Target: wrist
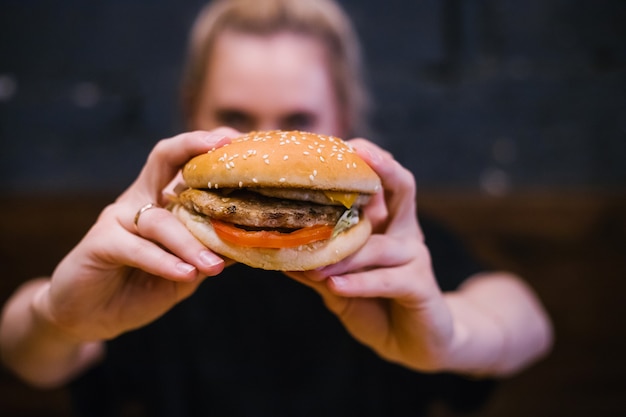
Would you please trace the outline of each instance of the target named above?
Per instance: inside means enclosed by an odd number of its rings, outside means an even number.
[[[78,346],[85,342],[75,336],[55,319],[51,306],[50,297],[50,280],[47,281],[34,291],[30,305],[30,310],[33,322],[33,326],[38,329],[41,335],[51,342],[53,341],[59,343],[69,346],[74,345]]]
[[[483,311],[483,310],[459,295],[447,297],[453,313],[454,327],[454,334],[448,359],[448,370],[476,377],[494,376],[500,374],[507,350],[506,333],[496,317]]]

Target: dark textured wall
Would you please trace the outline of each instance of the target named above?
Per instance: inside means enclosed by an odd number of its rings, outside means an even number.
[[[457,187],[499,193],[530,187],[575,188],[625,188],[626,180],[626,2],[619,0],[419,0],[343,0],[363,39],[377,110],[374,119],[378,140],[414,171],[422,187]],[[93,186],[101,190],[119,190],[133,179],[155,140],[177,133],[176,90],[188,27],[204,1],[146,0],[96,0],[92,1],[0,0],[0,191],[24,190],[79,191]]]

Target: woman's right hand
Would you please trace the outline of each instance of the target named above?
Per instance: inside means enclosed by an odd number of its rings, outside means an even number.
[[[192,294],[204,277],[219,274],[224,267],[224,261],[206,248],[163,206],[166,202],[161,192],[180,170],[181,166],[194,156],[226,143],[238,132],[228,129],[219,129],[212,132],[197,131],[162,140],[155,146],[138,178],[114,203],[104,209],[97,221],[78,245],[63,259],[54,272],[50,281],[35,294],[33,305],[36,313],[69,336],[81,341],[91,341],[109,339],[129,330],[143,326],[161,316],[177,303]],[[139,209],[149,203],[155,203],[158,207],[145,210],[135,223],[135,217]]]

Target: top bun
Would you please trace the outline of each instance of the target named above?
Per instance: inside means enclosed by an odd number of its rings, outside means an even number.
[[[277,131],[253,132],[234,139],[231,143],[193,158],[183,167],[183,176],[188,187],[196,188],[234,188],[249,187],[298,188],[366,193],[372,194],[378,191],[381,185],[379,177],[357,154],[349,144],[336,137],[298,131]]]

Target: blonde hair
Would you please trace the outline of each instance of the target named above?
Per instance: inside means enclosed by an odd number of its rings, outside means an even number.
[[[327,48],[331,77],[339,105],[346,134],[353,136],[367,135],[369,131],[367,122],[370,102],[363,76],[360,45],[355,31],[349,19],[340,6],[332,0],[215,0],[202,9],[191,31],[188,55],[182,78],[181,92],[183,115],[188,123],[197,108],[202,85],[206,76],[207,68],[213,46],[219,34],[228,29],[251,34],[268,35],[283,31],[289,31],[318,39]]]

